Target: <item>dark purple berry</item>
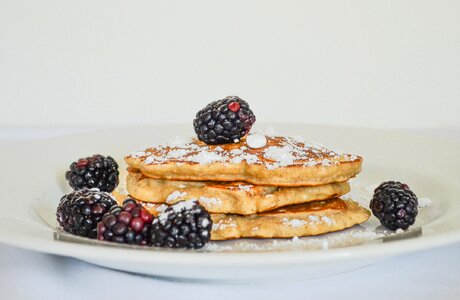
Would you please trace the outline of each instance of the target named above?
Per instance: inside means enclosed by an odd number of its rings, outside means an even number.
[[[64,231],[77,235],[92,238],[97,238],[96,225],[103,219],[103,215],[116,205],[116,202],[109,193],[101,192],[97,189],[82,189],[66,195],[61,199],[56,214],[58,223],[62,227]]]
[[[118,165],[112,157],[108,156],[107,157],[97,154],[90,157],[81,158],[71,164],[70,169],[66,172],[65,177],[69,184],[75,191],[84,188],[97,188],[102,191],[111,192],[115,189],[119,182],[119,177]]]
[[[414,224],[418,211],[418,200],[415,194],[411,191],[407,185],[399,182],[389,181],[383,183],[375,189],[373,198],[370,203],[370,207],[373,213],[380,221],[383,226],[391,230],[405,229]]]
[[[189,200],[179,202],[168,208],[152,221],[151,240],[153,245],[159,247],[182,248],[192,248],[196,249],[201,248],[209,241],[211,236],[212,222],[210,215],[201,205]]]

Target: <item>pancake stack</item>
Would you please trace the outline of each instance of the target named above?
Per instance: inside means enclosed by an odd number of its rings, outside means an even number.
[[[366,221],[370,215],[369,211],[352,201],[339,198],[350,191],[350,187],[347,181],[361,171],[362,157],[350,154],[340,154],[320,145],[308,142],[300,138],[277,136],[260,136],[255,144],[250,144],[244,137],[239,143],[219,145],[207,145],[197,140],[182,141],[178,140],[162,145],[158,145],[128,155],[124,158],[128,165],[127,190],[131,197],[143,203],[156,215],[167,206],[185,200],[197,201],[210,212],[213,222],[211,240],[226,240],[246,237],[251,238],[286,238],[315,235],[341,230]]]

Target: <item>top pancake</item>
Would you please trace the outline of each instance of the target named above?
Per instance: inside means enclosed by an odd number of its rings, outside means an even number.
[[[185,141],[176,141],[148,148],[140,152],[134,152],[126,156],[125,160],[129,167],[137,169],[146,176],[154,179],[204,181],[243,181],[258,185],[285,186],[311,186],[345,181],[355,176],[361,171],[362,157],[350,154],[340,154],[323,146],[308,142],[300,138],[276,136],[266,136],[267,144],[260,148],[249,148],[244,137],[239,143],[220,145],[207,145],[197,140]]]

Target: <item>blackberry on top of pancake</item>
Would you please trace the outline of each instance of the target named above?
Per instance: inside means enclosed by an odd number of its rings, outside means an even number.
[[[198,112],[193,122],[194,128],[199,140],[209,145],[236,143],[240,141],[241,138],[248,134],[256,120],[256,117],[250,108],[248,103],[242,99],[236,96],[228,96],[226,98],[212,102]]]

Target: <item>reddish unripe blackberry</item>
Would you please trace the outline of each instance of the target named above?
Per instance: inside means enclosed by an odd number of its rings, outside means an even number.
[[[153,218],[152,214],[140,204],[134,200],[129,198],[124,201],[122,206],[113,206],[108,213],[103,216],[102,221],[97,224],[97,239],[102,240],[120,243],[143,245],[150,245],[150,231]]]

